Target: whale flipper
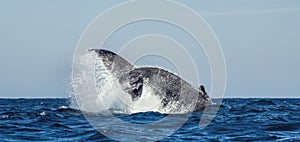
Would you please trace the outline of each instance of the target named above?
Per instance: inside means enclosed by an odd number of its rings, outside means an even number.
[[[123,90],[127,93],[131,95],[132,101],[136,101],[141,96],[143,88],[143,79],[142,77],[138,78],[135,76],[131,76],[133,77],[129,79],[131,80],[124,80],[124,77],[128,76],[129,72],[133,69],[136,68],[126,60],[120,56],[115,53],[108,50],[100,49],[88,49],[88,51],[93,51],[97,53],[103,62],[103,63],[107,70],[109,70],[115,77],[119,78],[119,82]]]
[[[134,68],[134,66],[126,60],[120,56],[115,53],[108,50],[100,49],[88,49],[88,51],[92,51],[96,52],[103,62],[107,70],[108,70],[116,76],[118,77],[122,75],[127,73]]]

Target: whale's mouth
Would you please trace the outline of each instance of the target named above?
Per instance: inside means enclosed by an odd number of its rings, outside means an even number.
[[[95,68],[96,86],[97,92],[96,97],[92,95],[94,106],[98,104],[109,109],[121,110],[125,113],[131,113],[153,111],[163,113],[186,113],[201,109],[212,104],[211,100],[208,95],[199,90],[178,76],[171,72],[157,67],[136,67],[120,56],[110,51],[102,49],[88,49],[88,55],[92,54],[96,56]],[[84,102],[78,102],[85,106],[92,106],[91,102]]]
[[[134,83],[130,83],[130,84],[135,86],[130,94],[131,94],[132,100],[135,101],[141,97],[143,89],[143,78],[138,78],[138,80],[133,82]]]

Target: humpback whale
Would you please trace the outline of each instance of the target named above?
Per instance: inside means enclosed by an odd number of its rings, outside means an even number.
[[[212,100],[207,94],[203,85],[198,88],[193,86],[189,83],[175,74],[171,72],[158,67],[137,67],[130,63],[125,59],[117,54],[111,51],[103,49],[88,49],[88,51],[97,53],[98,56],[101,60],[105,67],[118,81],[121,87],[124,92],[129,95],[133,102],[138,100],[142,97],[143,93],[143,89],[147,86],[147,88],[151,88],[151,92],[155,95],[159,97],[161,102],[160,110],[163,112],[175,113],[178,112],[190,112],[194,111],[203,110],[207,106],[212,104]]]

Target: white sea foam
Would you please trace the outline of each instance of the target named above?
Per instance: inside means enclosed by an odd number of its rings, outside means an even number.
[[[43,111],[44,112],[40,113],[41,116],[45,116],[47,114]]]
[[[61,107],[58,108],[60,109],[67,109],[69,107],[65,106],[61,106]]]

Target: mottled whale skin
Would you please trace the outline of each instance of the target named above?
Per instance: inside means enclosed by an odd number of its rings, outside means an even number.
[[[97,53],[99,58],[103,61],[103,63],[107,70],[109,70],[111,74],[117,78],[123,90],[130,95],[131,95],[132,101],[137,101],[141,97],[144,86],[149,86],[154,94],[160,97],[162,108],[160,109],[167,109],[172,112],[177,112],[181,110],[191,111],[204,110],[202,109],[209,105],[212,105],[212,101],[205,91],[203,85],[200,90],[173,73],[157,67],[136,67],[127,61],[127,60],[113,52],[103,49],[89,49],[89,51],[93,51]]]

